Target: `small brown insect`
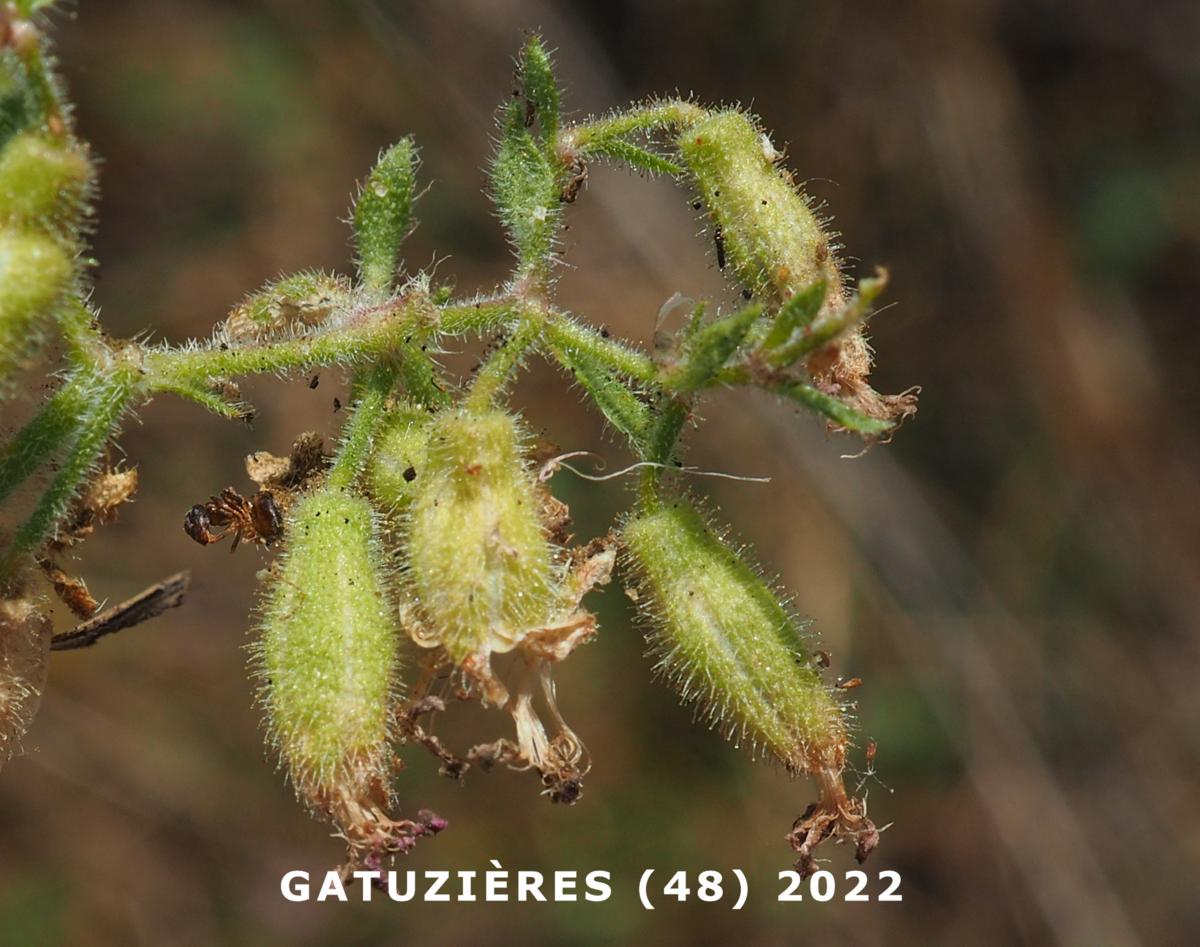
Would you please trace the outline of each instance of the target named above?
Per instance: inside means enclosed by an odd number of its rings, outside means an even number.
[[[868,764],[870,764],[875,760],[877,749],[877,744],[874,739],[870,739],[866,746],[865,757]]]
[[[854,677],[847,680],[840,682],[836,685],[838,689],[847,690],[854,689],[862,685],[863,681],[860,677]]]
[[[223,490],[219,496],[211,497],[208,503],[194,505],[185,518],[184,531],[200,545],[208,545],[219,541],[232,531],[233,537],[231,552],[235,550],[242,539],[269,546],[282,532],[283,516],[273,493],[264,490],[247,499],[231,487]]]
[[[830,652],[823,650],[819,650],[815,652],[813,660],[816,665],[825,669],[829,668],[831,664],[831,656]]]

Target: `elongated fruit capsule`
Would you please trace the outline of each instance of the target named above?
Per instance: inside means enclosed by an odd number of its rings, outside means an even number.
[[[775,164],[778,155],[761,129],[743,112],[731,110],[714,113],[687,127],[676,142],[710,213],[718,245],[718,260],[731,266],[739,282],[766,304],[781,304],[797,292],[821,280],[827,281],[829,299],[840,300],[842,280],[830,239],[803,193],[798,192]]]
[[[587,750],[560,714],[551,670],[596,633],[596,618],[580,604],[590,588],[607,583],[616,553],[607,537],[570,553],[550,541],[551,522],[561,529],[568,511],[539,487],[523,458],[524,437],[515,417],[501,410],[448,409],[437,416],[429,427],[427,460],[416,478],[405,538],[409,560],[405,623],[418,645],[442,647],[470,685],[479,685],[483,701],[507,710],[516,727],[516,755],[509,764],[537,770],[550,801],[572,804],[580,798]],[[503,676],[492,667],[491,655],[516,649],[521,657],[508,665]],[[544,720],[534,698],[549,711]]]
[[[69,285],[73,272],[70,256],[54,239],[36,233],[3,228],[0,232],[0,380],[4,379],[23,359],[40,335],[40,327]]]
[[[841,779],[848,742],[845,713],[833,690],[823,682],[797,622],[751,565],[717,536],[697,509],[685,500],[678,500],[633,517],[622,531],[631,565],[637,577],[639,599],[653,628],[649,636],[659,671],[677,687],[685,701],[700,701],[712,725],[739,743],[745,742],[778,758],[791,773],[812,775],[821,789],[821,801],[801,820],[806,828],[804,839],[796,843],[802,863],[811,858],[811,846],[831,833],[849,834],[859,841],[862,858],[873,846],[874,831],[857,802],[848,798]],[[814,820],[821,821],[817,837],[809,843],[807,827]]]
[[[295,502],[285,528],[287,547],[274,576],[268,580],[262,604],[257,665],[270,736],[302,800],[335,823],[349,841],[353,860],[406,849],[422,827],[390,820],[384,810],[391,800],[392,751],[389,744],[392,712],[398,689],[398,634],[377,538],[376,518],[365,498],[332,488],[323,488]]]
[[[459,666],[470,657],[483,662],[489,654],[507,652],[520,643],[528,631],[546,626],[554,610],[552,550],[542,528],[533,480],[522,459],[523,436],[514,417],[500,410],[473,412],[453,408],[438,415],[431,424],[424,482],[418,477],[408,528],[409,576],[422,628],[417,642],[427,646],[441,644]]]
[[[789,175],[775,165],[779,157],[768,137],[744,112],[729,110],[712,113],[685,127],[676,143],[709,212],[719,265],[728,265],[737,281],[773,314],[795,296],[821,283],[825,290],[819,310],[811,318],[814,325],[835,320],[847,305],[847,295],[833,241],[805,195],[794,186]],[[896,421],[916,411],[913,392],[892,396],[879,395],[868,382],[873,356],[860,326],[854,326],[808,355],[805,366],[814,382],[872,419]]]
[[[16,590],[8,597],[0,599],[0,768],[20,750],[20,742],[37,711],[46,677],[50,644],[53,632],[45,602],[24,591]]]

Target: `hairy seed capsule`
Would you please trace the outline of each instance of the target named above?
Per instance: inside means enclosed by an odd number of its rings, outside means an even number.
[[[702,701],[712,724],[721,727],[728,736],[768,750],[791,772],[810,774],[820,787],[820,801],[797,820],[788,839],[799,854],[798,868],[806,875],[813,867],[812,848],[829,835],[848,836],[857,842],[860,861],[873,849],[879,837],[859,801],[848,798],[842,780],[847,744],[847,729],[843,709],[815,666],[797,623],[752,566],[714,534],[702,515],[690,503],[679,501],[632,518],[623,530],[631,564],[639,579],[639,598],[655,628],[650,637],[660,672],[673,682],[686,701]]]
[[[24,357],[38,337],[39,324],[45,319],[69,284],[72,274],[72,264],[68,253],[56,242],[47,236],[5,228],[0,230],[0,379],[4,378]]]
[[[83,208],[92,180],[92,167],[86,156],[79,148],[50,140],[36,132],[25,132],[12,139],[0,153],[0,219],[12,225],[26,225],[67,237]]]
[[[539,518],[539,503],[532,478],[522,459],[522,434],[514,417],[498,409],[475,413],[453,408],[435,417],[430,428],[426,470],[417,478],[408,531],[411,587],[422,628],[417,641],[426,646],[441,644],[457,665],[469,658],[507,652],[520,643],[527,631],[546,625],[554,607],[552,552]]]
[[[764,147],[764,134],[745,113],[731,110],[715,113],[687,127],[678,138],[679,153],[693,174],[719,236],[719,248],[737,276],[739,282],[767,304],[781,304],[797,292],[821,280],[827,281],[830,299],[841,299],[841,276],[827,235],[805,196],[797,191],[773,161],[777,156],[773,148]]]
[[[682,500],[636,517],[625,526],[624,535],[647,610],[655,625],[652,641],[661,671],[677,685],[687,700],[702,700],[712,721],[732,737],[767,749],[795,773],[842,767],[846,736],[840,705],[811,664],[807,644],[798,625],[755,569],[716,536],[696,509]]]
[[[288,516],[286,550],[263,595],[257,662],[270,736],[292,778],[300,798],[330,817],[352,841],[378,832],[391,768],[390,719],[397,688],[398,636],[377,540],[375,516],[365,498],[326,487],[297,501]]]
[[[44,602],[21,592],[16,592],[9,598],[0,599],[0,768],[20,750],[20,741],[37,711],[46,677],[52,628]]]
[[[416,407],[402,406],[390,411],[377,437],[366,474],[371,493],[381,509],[391,513],[399,513],[407,508],[422,479],[427,459],[430,416],[428,412]]]

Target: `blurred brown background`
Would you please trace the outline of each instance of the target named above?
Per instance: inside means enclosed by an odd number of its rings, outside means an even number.
[[[752,104],[843,233],[855,273],[888,264],[894,305],[873,324],[881,391],[924,385],[920,413],[891,444],[849,461],[854,443],[826,437],[816,419],[747,392],[712,399],[690,457],[701,467],[774,478],[769,485],[699,481],[815,620],[840,674],[861,676],[860,731],[879,742],[871,814],[893,825],[869,868],[901,871],[903,904],[776,904],[776,872],[790,864],[782,837],[810,792],[703,731],[650,674],[618,589],[603,596],[604,634],[562,669],[560,703],[596,758],[583,802],[569,811],[540,800],[529,774],[471,775],[463,788],[437,778],[430,759],[408,750],[404,803],[434,806],[452,825],[400,868],[612,869],[615,896],[603,905],[286,904],[277,890],[284,869],[325,870],[340,850],[297,806],[263,749],[243,652],[260,551],[198,548],[179,529],[187,506],[228,484],[246,487],[240,457],[252,449],[283,450],[300,429],[336,430],[343,378],[246,385],[261,413],[252,430],[163,398],[130,424],[122,444],[144,483],[136,505],[86,545],[83,567],[94,591],[116,601],[178,567],[194,569],[194,589],[184,609],[85,652],[58,655],[30,754],[0,779],[0,942],[100,944],[655,943],[1184,943],[1200,937],[1200,710],[1197,375],[1200,195],[1200,8],[1195,3],[975,2],[497,2],[104,0],[58,16],[59,48],[83,132],[104,159],[97,294],[109,331],[179,340],[205,332],[243,292],[297,267],[346,268],[348,194],[381,147],[407,131],[418,136],[429,183],[405,257],[472,292],[504,279],[508,253],[482,190],[494,106],[505,94],[523,28],[540,26],[557,53],[568,106],[580,116],[661,90]],[[561,302],[632,339],[648,342],[659,307],[673,292],[727,299],[683,191],[597,167],[572,216]],[[552,370],[539,366],[516,392],[535,424],[563,448],[598,447],[615,467],[626,455]],[[637,907],[636,878],[641,869],[746,869],[755,887],[741,914],[720,905]],[[583,536],[596,534],[630,499],[628,484],[590,485],[559,475]],[[503,721],[463,711],[447,732],[485,738]],[[832,870],[853,867],[846,851],[834,850]]]

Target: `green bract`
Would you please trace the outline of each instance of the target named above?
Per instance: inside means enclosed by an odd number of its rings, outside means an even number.
[[[391,284],[396,274],[397,259],[401,243],[409,231],[417,160],[413,141],[405,137],[382,154],[363,186],[355,203],[353,219],[359,258],[359,267],[364,285],[371,289],[385,289]]]

